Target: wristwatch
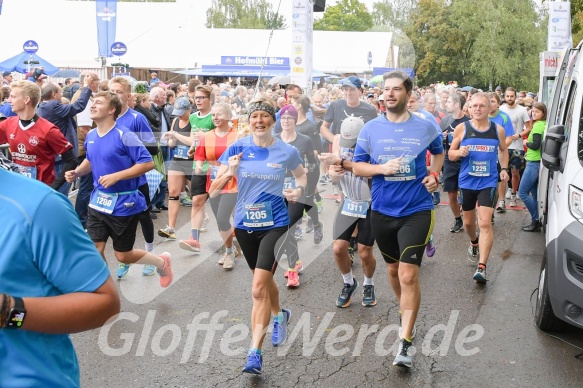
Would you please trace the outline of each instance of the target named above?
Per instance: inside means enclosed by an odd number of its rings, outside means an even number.
[[[17,329],[21,327],[24,321],[26,314],[26,310],[22,298],[18,297],[13,297],[14,303],[14,307],[10,311],[7,318],[5,328],[10,329]]]
[[[296,189],[300,188],[302,190],[302,194],[300,195],[304,195],[305,191],[305,190],[304,186],[300,185],[298,185],[297,184]]]

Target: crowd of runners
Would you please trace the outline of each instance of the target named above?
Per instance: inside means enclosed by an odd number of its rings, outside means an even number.
[[[377,267],[373,249],[376,242],[385,263],[388,279],[398,301],[400,313],[400,346],[392,365],[413,367],[412,344],[421,297],[419,273],[424,255],[435,256],[438,242],[431,237],[436,223],[435,209],[443,192],[453,217],[450,233],[467,232],[469,243],[466,255],[476,266],[472,279],[479,284],[487,283],[487,264],[494,241],[494,214],[518,207],[519,198],[531,214],[531,222],[522,229],[529,232],[540,230],[536,198],[541,143],[545,128],[546,107],[531,93],[498,87],[493,93],[442,85],[418,88],[403,71],[386,72],[379,87],[364,87],[361,79],[352,75],[331,86],[323,80],[308,95],[297,85],[266,85],[257,88],[193,79],[186,85],[162,83],[154,73],[147,93],[136,93],[126,77],[102,80],[93,72],[85,72],[77,83],[50,83],[41,72],[32,72],[27,80],[13,82],[4,74],[0,120],[0,144],[8,144],[8,154],[0,159],[0,198],[3,207],[20,202],[17,219],[35,219],[45,196],[57,203],[45,217],[59,218],[75,224],[74,232],[81,244],[92,242],[96,249],[68,271],[76,280],[61,279],[36,249],[52,249],[56,256],[67,254],[72,248],[57,249],[48,242],[37,241],[40,248],[31,248],[24,261],[35,268],[36,277],[58,284],[51,293],[30,295],[6,279],[13,273],[9,259],[23,253],[13,242],[6,257],[0,260],[0,328],[19,321],[21,329],[52,333],[72,332],[96,327],[120,308],[103,303],[85,311],[82,319],[105,318],[74,327],[63,325],[57,316],[53,329],[39,329],[38,318],[44,311],[33,298],[77,293],[116,296],[115,288],[104,271],[105,245],[110,238],[118,265],[116,278],[126,278],[131,264],[139,264],[144,276],[158,275],[161,288],[174,282],[171,253],[154,254],[155,234],[153,219],[162,217],[166,226],[156,232],[164,241],[173,241],[189,255],[209,249],[203,236],[214,217],[224,246],[216,261],[227,272],[243,257],[252,273],[252,341],[242,372],[261,375],[263,362],[261,350],[267,327],[273,319],[272,346],[285,343],[292,310],[280,305],[275,269],[282,265],[288,288],[298,288],[303,267],[297,243],[310,233],[316,246],[327,233],[333,237],[332,249],[339,274],[339,294],[335,304],[341,309],[351,305],[361,282],[352,271],[352,262],[360,258],[362,270],[362,307],[377,305],[373,276]],[[0,329],[0,344],[18,348],[26,338]],[[182,236],[176,222],[180,212],[190,213],[190,233]],[[66,195],[73,192],[74,210],[66,201],[34,180]],[[319,190],[327,186],[336,200],[325,205]],[[334,212],[334,223],[327,228],[320,219],[321,212]],[[138,224],[144,236],[145,249],[135,247]],[[32,237],[45,239],[33,231],[41,222],[30,225]]]

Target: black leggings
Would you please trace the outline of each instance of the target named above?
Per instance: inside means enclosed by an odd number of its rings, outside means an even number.
[[[229,231],[232,226],[231,220],[231,216],[237,200],[237,193],[224,193],[210,199],[211,208],[216,219],[219,231]]]
[[[154,225],[150,215],[151,207],[148,183],[139,186],[138,190],[144,195],[146,200],[147,208],[144,212],[140,213],[138,218],[141,226],[144,239],[146,243],[154,243]]]
[[[313,195],[312,196],[300,198],[301,202],[290,203],[286,201],[287,208],[291,226],[292,226],[302,219],[304,210],[306,209],[315,226],[319,223],[317,208],[315,205]],[[289,268],[294,268],[296,262],[300,259],[299,256],[298,248],[296,239],[292,236],[286,240],[283,247],[282,254],[285,250],[286,256],[287,254]]]

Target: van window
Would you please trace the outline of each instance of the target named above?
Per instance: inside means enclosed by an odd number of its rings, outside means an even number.
[[[555,120],[561,120],[564,116],[564,112],[566,108],[567,102],[567,93],[574,68],[577,61],[577,58],[580,51],[579,46],[578,48],[569,50],[567,55],[569,55],[569,59],[564,73],[564,77],[561,81],[561,83],[556,83],[555,88],[560,88],[559,99],[557,106],[557,112],[556,119],[552,118],[550,119]],[[549,122],[549,125],[553,125],[560,122],[552,121],[554,122]],[[553,105],[556,103],[553,101]]]
[[[565,130],[565,140],[568,141],[570,132],[573,122],[573,111],[575,106],[576,98],[575,100],[577,85],[574,80],[571,84],[571,89],[567,101],[566,110],[567,110],[566,114],[563,118],[563,123]]]

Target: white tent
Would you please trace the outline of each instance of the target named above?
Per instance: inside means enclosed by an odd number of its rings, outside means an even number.
[[[120,60],[135,68],[181,69],[220,64],[221,56],[253,56],[290,57],[292,49],[291,29],[275,31],[269,43],[270,30],[258,30],[207,29],[204,25],[204,15],[208,6],[209,1],[177,0],[177,3],[117,3],[118,18],[116,40],[125,43],[129,50]],[[2,60],[22,51],[22,44],[30,38],[39,44],[39,54],[59,67],[86,68],[99,68],[95,8],[95,2],[56,0],[5,0],[0,21],[0,35],[9,38],[2,41]],[[385,67],[393,35],[387,32],[336,32],[314,31],[313,67],[326,73],[360,73],[373,67]],[[368,52],[372,52],[372,66],[367,65]],[[117,62],[117,58],[110,58],[107,63]]]

